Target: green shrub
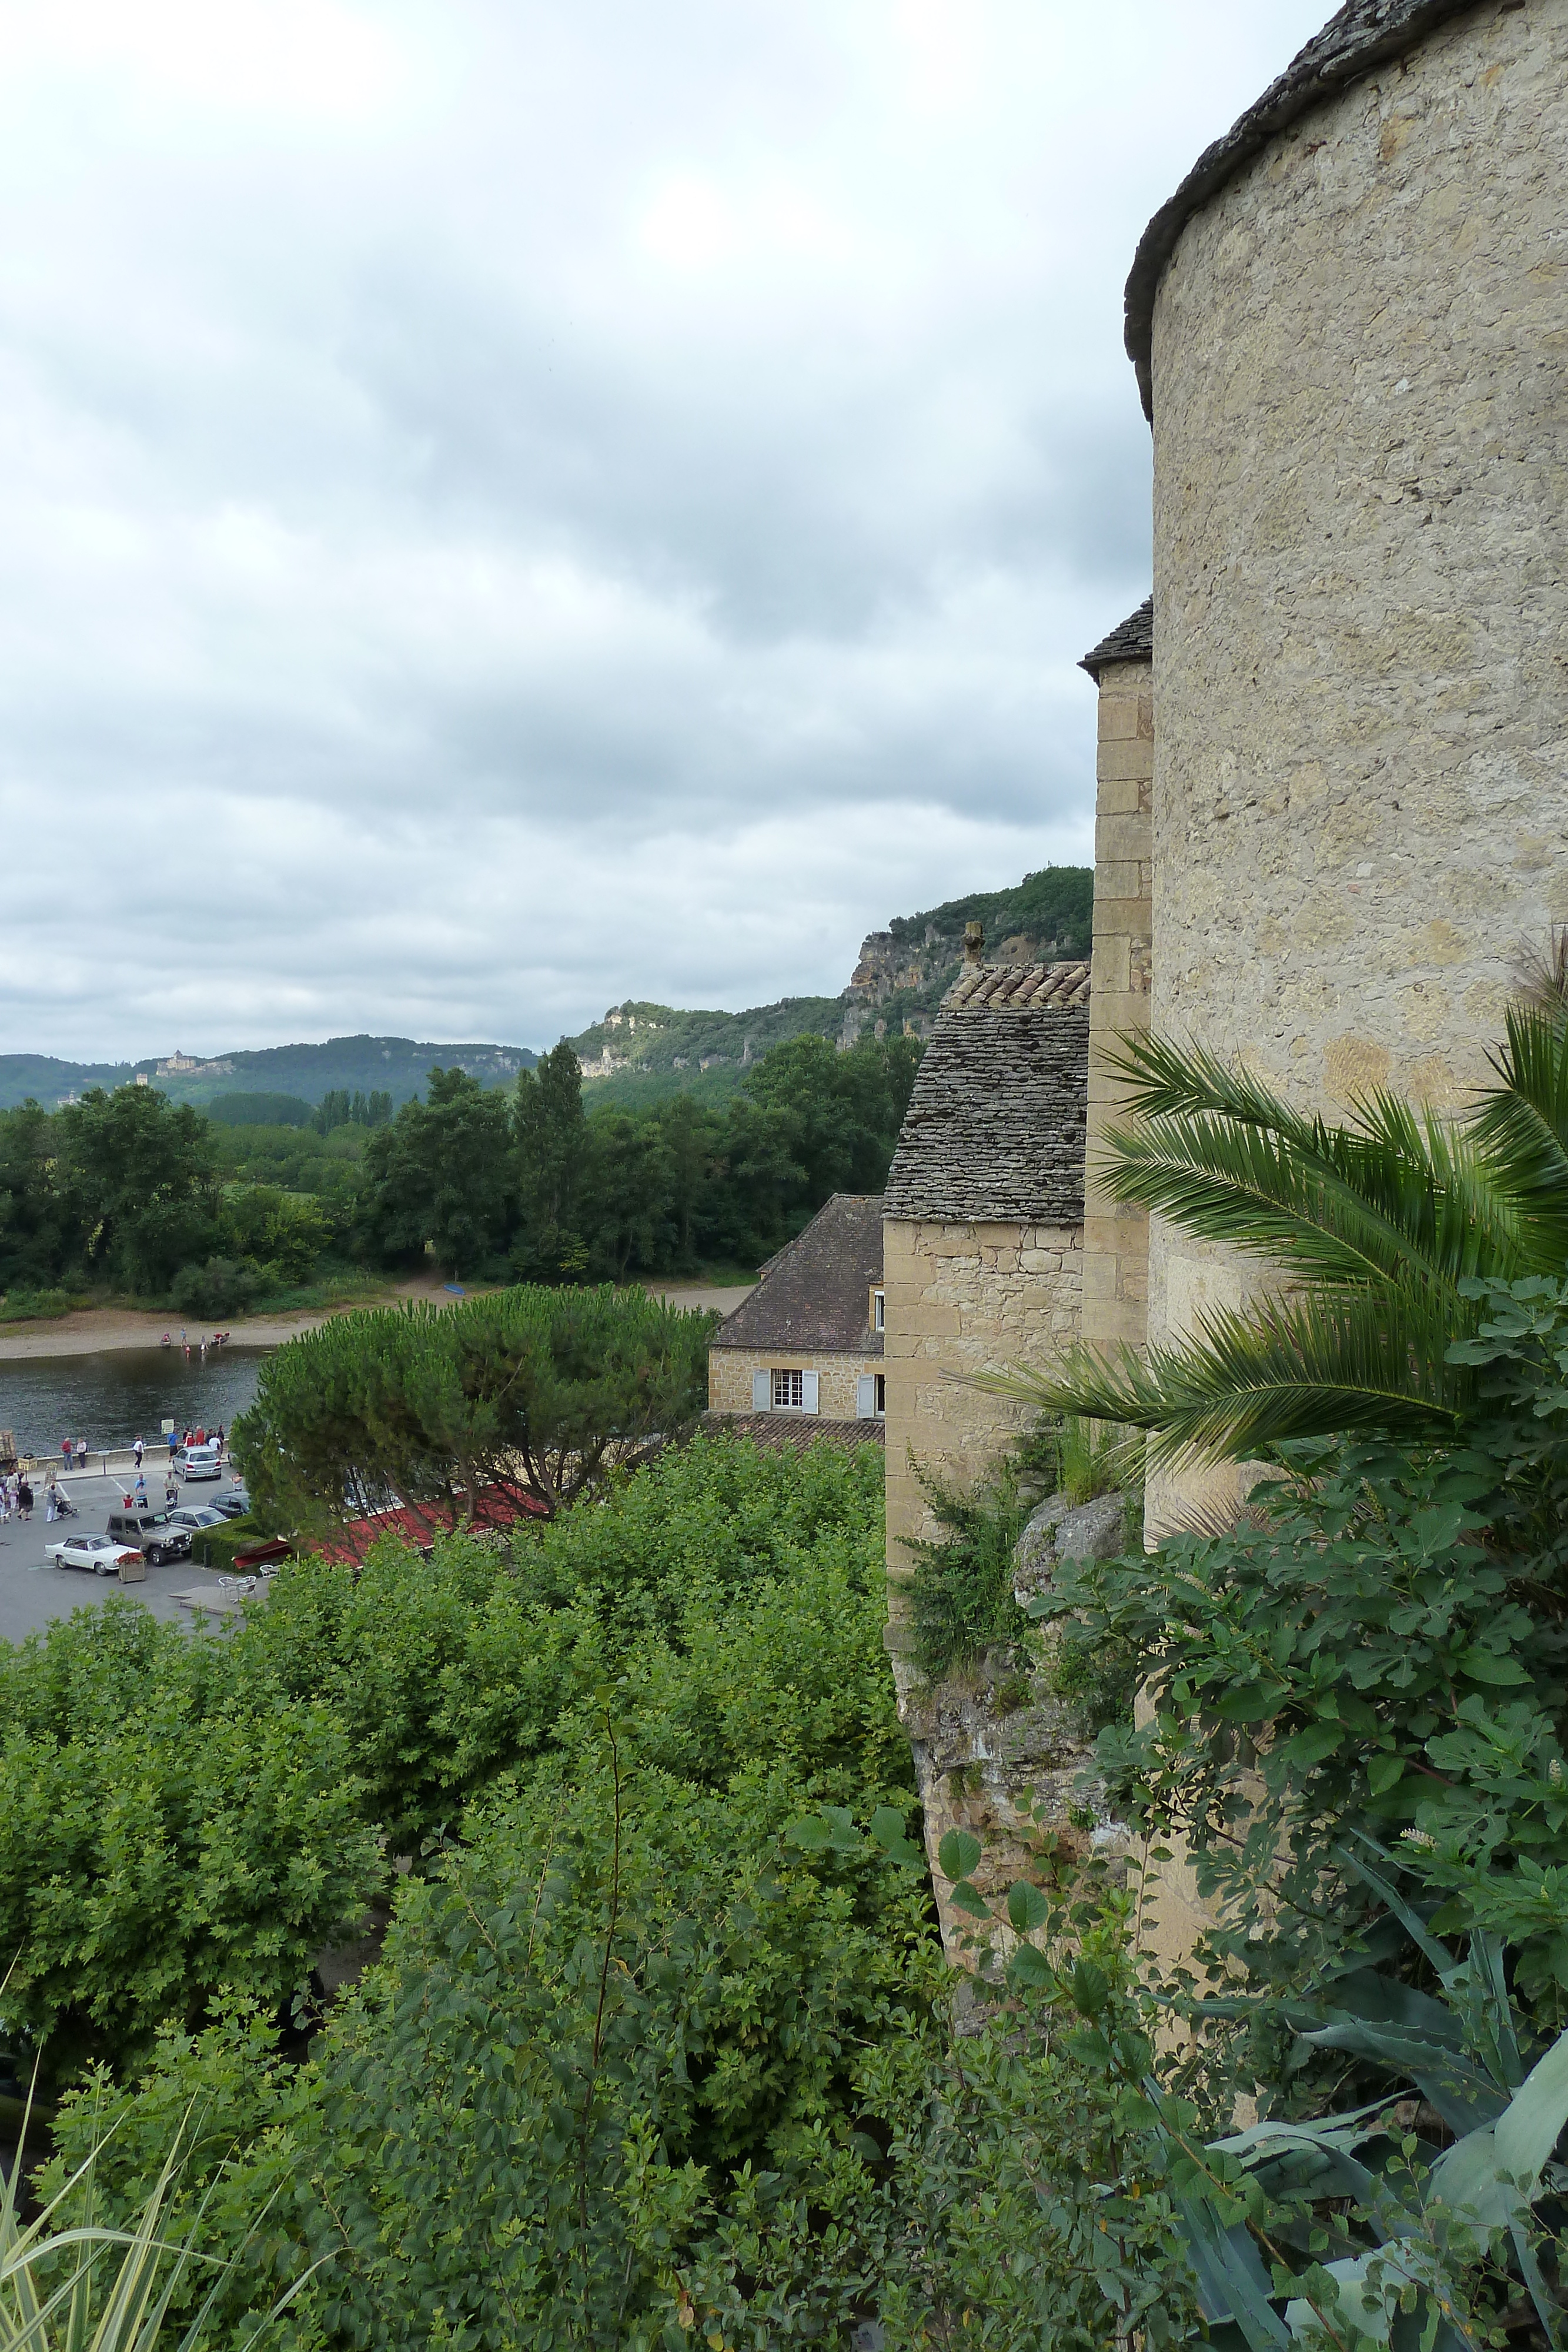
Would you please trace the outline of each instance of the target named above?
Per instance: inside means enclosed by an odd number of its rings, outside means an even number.
[[[0,1654],[0,1944],[7,1961],[5,2009],[42,2046],[47,2070],[59,2081],[99,2053],[122,2063],[146,2046],[162,2019],[199,2020],[220,1983],[235,1980],[274,2003],[295,1995],[321,1944],[356,1919],[385,1874],[345,1732],[329,1709],[308,1697],[246,1706],[234,1647],[159,1622],[127,1597],[113,1596],[100,1608],[80,1611]]]
[[[1014,1465],[1002,1463],[975,1494],[950,1489],[923,1469],[916,1470],[929,1509],[946,1533],[938,1538],[908,1540],[915,1562],[911,1582],[913,1660],[921,1675],[931,1681],[975,1667],[988,1648],[1021,1648],[1029,1622],[1013,1598],[1015,1549],[1032,1507],[1019,1496]]]
[[[183,1265],[172,1280],[172,1294],[175,1307],[183,1315],[218,1322],[244,1312],[263,1289],[265,1278],[263,1269],[253,1257],[230,1258],[213,1256],[201,1265]]]

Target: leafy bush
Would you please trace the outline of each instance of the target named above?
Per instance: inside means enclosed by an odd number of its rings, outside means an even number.
[[[261,1292],[265,1279],[263,1270],[255,1259],[212,1256],[202,1265],[185,1265],[173,1278],[172,1294],[175,1307],[185,1316],[221,1322],[226,1318],[241,1314]]]
[[[146,2046],[162,2019],[199,2020],[220,1983],[233,1979],[274,2004],[293,1997],[323,1942],[358,1918],[386,1868],[362,1811],[362,1789],[342,1727],[319,1702],[271,1696],[262,1709],[244,1705],[237,1658],[226,1643],[190,1637],[117,1595],[0,1654],[0,1946],[9,1963],[5,2011],[43,2045],[49,2072],[63,2080],[100,2053],[121,2063]]]
[[[946,1532],[937,1538],[907,1540],[915,1563],[911,1583],[913,1660],[919,1673],[930,1681],[974,1667],[989,1647],[1019,1645],[1028,1631],[1028,1620],[1013,1598],[1015,1549],[1032,1507],[1020,1497],[1012,1464],[1004,1462],[974,1494],[950,1488],[916,1465],[916,1475],[932,1515]]]

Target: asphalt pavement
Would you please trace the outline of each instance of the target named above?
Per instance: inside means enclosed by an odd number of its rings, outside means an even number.
[[[85,1570],[61,1569],[46,1558],[46,1547],[78,1532],[105,1532],[110,1511],[132,1486],[135,1474],[117,1470],[60,1479],[58,1484],[77,1505],[78,1517],[49,1524],[45,1519],[42,1475],[34,1481],[37,1500],[30,1522],[13,1518],[0,1526],[0,1640],[14,1642],[80,1607],[99,1605],[110,1595],[123,1591],[160,1617],[191,1624],[199,1615],[177,1603],[174,1594],[195,1588],[217,1589],[217,1572],[195,1566],[189,1558],[146,1570],[145,1580],[122,1589],[116,1578],[99,1578]],[[228,1490],[233,1483],[226,1467],[221,1481],[195,1480],[182,1485],[180,1502],[196,1507]],[[166,1462],[161,1450],[148,1450],[146,1475],[150,1501],[161,1508]]]

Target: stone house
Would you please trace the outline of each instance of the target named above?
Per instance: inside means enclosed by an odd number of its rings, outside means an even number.
[[[962,1375],[1036,1359],[1080,1328],[1082,1255],[1084,1133],[1091,971],[1086,963],[987,967],[977,951],[941,1007],[920,1067],[882,1202],[891,1649],[898,1650],[911,1564],[906,1539],[935,1532],[915,1466],[948,1486],[968,1486],[1021,1423],[1020,1410],[966,1384]]]
[[[882,1198],[841,1193],[833,1195],[803,1231],[762,1267],[758,1286],[715,1333],[709,1354],[709,1416],[751,1416],[778,1424],[810,1423],[821,1433],[880,1438],[884,1410]],[[747,1431],[765,1439],[783,1433],[778,1426]]]

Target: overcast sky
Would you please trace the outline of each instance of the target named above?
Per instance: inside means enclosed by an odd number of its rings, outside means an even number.
[[[1148,437],[1121,343],[1121,289],[1140,228],[1189,164],[1331,13],[1322,0],[0,0],[0,1050],[99,1055],[255,1045],[359,1031],[546,1045],[629,995],[731,1008],[843,986],[862,934],[889,919],[1092,850],[1093,694],[1075,658],[1147,592]]]

